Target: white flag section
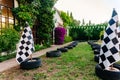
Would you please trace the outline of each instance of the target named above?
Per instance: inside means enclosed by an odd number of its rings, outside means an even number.
[[[20,40],[17,51],[16,59],[19,64],[28,58],[29,54],[30,56],[34,50],[34,44],[32,32],[29,26],[28,26],[26,27],[25,27]]]
[[[118,24],[118,16],[116,11],[114,10],[113,9],[112,17],[109,22],[108,25],[108,26],[105,31],[103,41],[101,47],[99,60],[99,64],[102,68],[103,69],[107,68],[113,64],[114,63],[119,61],[120,60],[119,49],[119,42],[118,35],[119,31]]]

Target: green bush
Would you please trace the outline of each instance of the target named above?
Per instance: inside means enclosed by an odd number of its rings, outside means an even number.
[[[65,36],[64,43],[71,42],[72,41],[72,37],[70,36]]]
[[[8,43],[9,45],[8,38],[6,36],[2,35],[0,35],[0,51],[3,52],[1,51],[6,51],[8,48]]]
[[[7,51],[14,51],[16,48],[16,44],[18,41],[20,37],[19,33],[16,31],[17,30],[6,28],[8,29],[4,29],[0,32],[2,33],[0,36],[0,52]]]
[[[42,45],[36,44],[35,47],[35,51],[36,51],[40,50],[41,46]]]
[[[33,47],[35,47],[35,51],[39,51],[39,50],[47,48],[47,46],[42,46],[38,44],[37,44]]]
[[[16,56],[16,53],[11,53],[13,54],[3,55],[5,56],[0,56],[0,62],[13,58]]]
[[[100,24],[102,25],[90,25],[80,26],[72,28],[69,29],[70,36],[74,39],[72,40],[99,40],[99,38],[100,32],[104,30],[107,26],[105,25]]]
[[[101,31],[99,36],[100,38],[100,40],[102,40],[104,35],[104,31],[105,30]]]
[[[19,32],[21,31],[20,26],[21,25],[14,25],[14,29]]]

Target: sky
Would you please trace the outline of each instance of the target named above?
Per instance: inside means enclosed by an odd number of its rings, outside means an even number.
[[[114,7],[117,12],[120,20],[120,6],[118,8],[118,4],[119,6],[120,4],[120,0],[58,0],[56,4],[53,6],[56,7],[58,10],[66,12],[69,11],[67,12],[72,12],[73,16],[76,20],[78,20],[82,21],[84,19],[86,23],[90,22],[88,21],[91,20],[91,22],[97,24],[102,23],[106,21],[109,21],[112,15],[112,13]]]

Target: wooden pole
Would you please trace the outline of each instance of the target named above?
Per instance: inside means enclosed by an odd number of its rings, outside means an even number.
[[[30,56],[31,62],[32,60],[32,53]]]
[[[113,65],[111,65],[110,68],[110,70],[114,70]]]

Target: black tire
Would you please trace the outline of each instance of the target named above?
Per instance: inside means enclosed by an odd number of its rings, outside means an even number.
[[[69,46],[65,46],[64,48],[73,49],[73,46],[67,45]]]
[[[91,47],[96,45],[97,44],[93,42],[92,44],[91,42]]]
[[[88,43],[90,46],[93,42],[92,41],[88,41]]]
[[[98,63],[99,63],[99,55],[95,55],[94,57],[94,61]]]
[[[59,48],[56,50],[60,50],[62,52],[67,52],[68,50],[68,48]]]
[[[77,45],[71,44],[69,45],[68,46],[76,47],[75,46]]]
[[[76,43],[72,43],[70,46],[76,47],[77,44]]]
[[[113,66],[119,69],[120,69],[120,64],[115,64],[117,63],[113,64]]]
[[[95,56],[96,55],[100,54],[100,50],[99,49],[95,49],[94,52]]]
[[[120,80],[120,71],[116,71],[104,70],[97,64],[95,68],[95,72],[97,76],[103,80]],[[116,67],[115,66],[115,68],[116,68]]]
[[[46,52],[46,57],[60,57],[61,55],[61,51],[57,50],[53,51]]]
[[[92,45],[92,50],[99,49],[101,48],[101,46],[97,44],[96,43],[93,47]]]
[[[70,46],[76,47],[76,46],[78,43],[78,41],[75,41],[71,43]]]
[[[88,41],[89,46],[90,45],[94,44],[94,42],[92,41]]]
[[[32,58],[32,62],[31,59],[27,59],[20,64],[20,68],[22,69],[26,69],[27,70],[37,68],[41,66],[41,62],[40,58]]]

